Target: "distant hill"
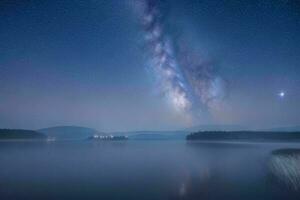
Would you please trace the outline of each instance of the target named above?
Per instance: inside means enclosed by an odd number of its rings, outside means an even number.
[[[105,135],[105,133],[97,131],[97,130],[85,127],[73,126],[55,126],[57,127],[52,127],[36,130],[48,136],[49,137],[53,137],[57,139],[85,139],[90,137],[94,135]]]
[[[238,125],[199,125],[197,126],[196,126],[184,129],[186,131],[192,132],[201,131],[241,131],[250,130],[249,128],[244,126]]]
[[[203,131],[247,131],[274,132],[300,132],[300,126],[288,126],[284,127],[268,128],[263,128],[255,129],[247,127],[248,126],[237,125],[231,124],[233,125],[223,125],[213,124],[211,125],[200,125],[184,129],[186,131],[194,132]]]
[[[140,140],[181,140],[186,138],[187,132],[175,132],[170,133],[166,132],[163,133],[159,132],[149,132],[147,133],[141,133],[129,136],[129,139]]]
[[[190,132],[184,131],[134,131],[132,132],[116,132],[111,134],[116,135],[125,135],[129,137],[129,139],[134,140],[170,140],[185,139],[186,135]]]
[[[18,139],[46,139],[46,135],[43,134],[39,132],[31,130],[13,129],[0,129],[0,140]]]
[[[279,132],[300,132],[300,126],[290,126],[288,127],[281,127],[266,129],[264,129],[264,131],[268,131]]]
[[[226,140],[239,141],[295,141],[300,142],[300,132],[269,132],[263,131],[265,132],[257,131],[202,131],[193,133],[187,135],[186,139],[189,140],[193,140],[214,141],[222,141]]]

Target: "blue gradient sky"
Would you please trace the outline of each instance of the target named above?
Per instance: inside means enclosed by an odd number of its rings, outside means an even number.
[[[134,1],[97,1],[93,0],[81,1],[0,1],[0,128],[26,128],[33,129],[59,125],[77,125],[90,127],[105,131],[124,130],[156,130],[175,129],[200,124],[238,124],[253,127],[274,127],[300,124],[300,4],[296,0],[236,1],[213,1],[209,0],[197,1],[162,1],[161,10],[164,16],[164,24],[170,37],[197,53],[203,59],[212,62],[219,75],[226,81],[226,96],[220,103],[209,111],[199,111],[199,117],[191,122],[186,120],[181,114],[173,110],[161,93],[151,71],[147,70],[147,49],[144,44],[143,35],[138,18],[133,9]],[[283,98],[277,94],[282,91],[286,92]]]

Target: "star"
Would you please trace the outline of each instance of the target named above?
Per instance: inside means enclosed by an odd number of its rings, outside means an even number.
[[[279,97],[283,98],[285,96],[285,92],[281,91],[278,95],[279,95]]]

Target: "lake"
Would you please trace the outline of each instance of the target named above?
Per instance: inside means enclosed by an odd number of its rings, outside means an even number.
[[[300,144],[294,143],[259,143],[201,142],[180,140],[176,141],[66,141],[44,142],[39,141],[21,142],[0,142],[0,199],[44,199],[101,199],[105,200],[114,199],[118,200],[135,199],[140,200],[147,199],[151,200],[160,199],[164,200],[171,199],[204,200],[225,199],[246,199],[300,199],[300,170],[300,156],[271,154],[275,150],[285,148],[300,148]]]

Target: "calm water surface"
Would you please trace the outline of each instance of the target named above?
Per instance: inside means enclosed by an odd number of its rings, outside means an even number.
[[[114,199],[122,200],[129,199],[135,199],[139,200],[146,199],[152,200],[159,199],[213,199],[271,199],[300,199],[300,170],[300,157],[287,156],[279,157],[271,153],[274,150],[284,148],[300,148],[300,144],[284,143],[275,143],[271,144],[261,143],[209,143],[178,141],[79,141],[33,142],[0,142],[0,199],[92,199],[101,199],[105,200]]]

